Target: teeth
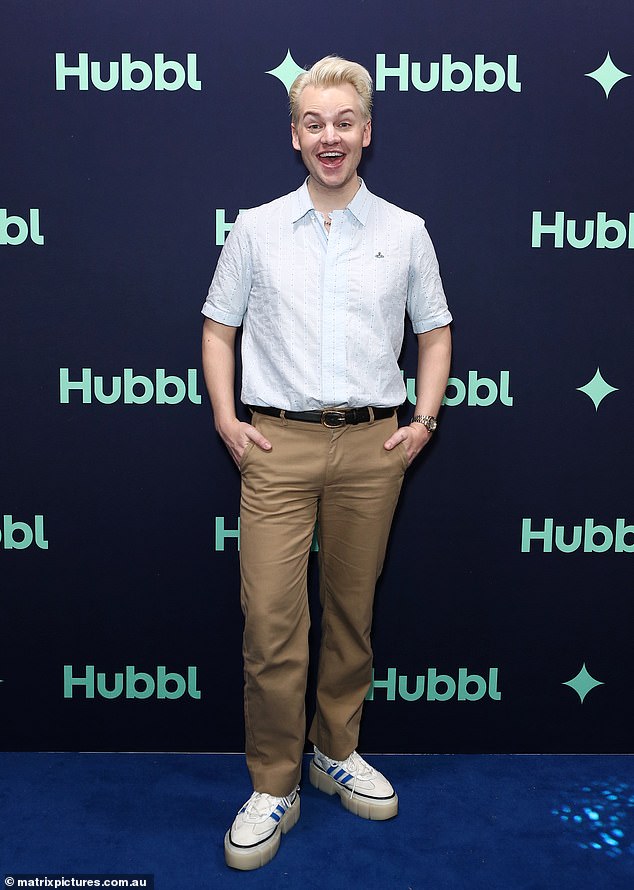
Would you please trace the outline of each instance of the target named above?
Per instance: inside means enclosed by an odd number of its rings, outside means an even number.
[[[344,153],[335,152],[324,152],[320,154],[320,157],[328,158],[333,157],[331,158],[342,157]]]

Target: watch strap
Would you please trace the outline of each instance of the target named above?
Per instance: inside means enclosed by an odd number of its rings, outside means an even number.
[[[412,419],[411,423],[419,423],[425,426],[427,430],[431,433],[437,428],[437,420],[435,416],[429,415],[415,415]]]

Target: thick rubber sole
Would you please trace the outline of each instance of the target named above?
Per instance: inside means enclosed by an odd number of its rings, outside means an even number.
[[[398,797],[396,793],[391,798],[375,800],[355,794],[350,795],[350,790],[341,785],[319,767],[311,760],[309,768],[309,778],[312,785],[319,790],[330,795],[338,794],[342,805],[349,811],[358,816],[369,820],[378,821],[390,819],[398,815]]]
[[[229,867],[240,870],[253,870],[263,866],[270,862],[278,852],[281,840],[281,835],[291,830],[298,821],[300,814],[300,798],[299,793],[294,802],[281,818],[274,834],[261,843],[252,847],[238,847],[231,843],[230,836],[230,830],[226,833],[224,841],[225,861]]]

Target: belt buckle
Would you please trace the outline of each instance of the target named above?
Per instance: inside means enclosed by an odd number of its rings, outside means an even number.
[[[321,422],[323,426],[329,429],[336,429],[346,424],[346,412],[342,410],[327,409],[322,411],[321,416]]]

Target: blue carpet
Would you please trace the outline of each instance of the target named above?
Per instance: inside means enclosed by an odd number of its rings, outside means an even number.
[[[626,756],[499,755],[377,756],[369,758],[392,779],[401,797],[399,818],[385,823],[366,822],[344,811],[337,798],[320,794],[306,780],[302,787],[302,815],[296,827],[284,837],[277,857],[265,868],[244,874],[224,867],[222,838],[236,811],[251,790],[241,755],[0,753],[0,881],[6,873],[155,874],[156,890],[207,890],[211,888],[345,888],[349,890],[455,890],[539,890],[632,889],[634,885],[634,760]]]

